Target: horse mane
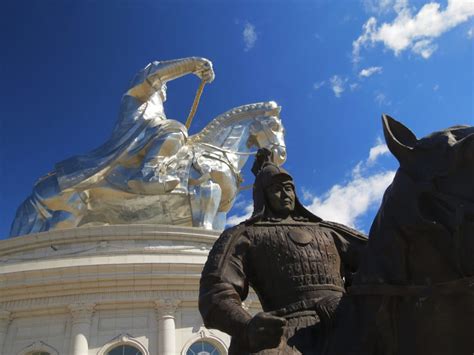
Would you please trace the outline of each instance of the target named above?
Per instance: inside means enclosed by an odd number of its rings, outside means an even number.
[[[281,109],[273,100],[268,102],[262,102],[244,105],[236,107],[219,115],[209,123],[198,133],[193,135],[188,138],[188,144],[203,142],[214,135],[223,125],[227,126],[232,123],[247,119],[263,116],[279,116]]]
[[[455,125],[457,126],[452,126],[445,129],[441,131],[434,132],[425,137],[424,137],[419,140],[419,144],[422,145],[428,146],[432,145],[441,140],[445,140],[448,144],[448,145],[452,145],[456,143],[469,135],[474,134],[474,127],[466,125]]]

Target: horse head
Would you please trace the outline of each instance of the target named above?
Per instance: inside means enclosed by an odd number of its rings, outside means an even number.
[[[454,126],[438,132],[433,133],[419,140],[409,129],[399,122],[387,115],[383,115],[383,123],[384,133],[388,148],[400,163],[400,169],[419,183],[433,184],[435,189],[439,192],[462,199],[466,199],[474,202],[474,126]]]
[[[189,137],[188,145],[198,145],[205,149],[223,152],[235,170],[239,171],[252,153],[249,153],[252,148],[267,148],[273,152],[274,163],[280,165],[284,163],[286,159],[286,147],[284,139],[284,129],[281,120],[279,116],[281,108],[275,102],[271,101],[240,106],[232,109],[218,116],[214,119],[199,133]]]
[[[400,164],[394,180],[385,193],[381,206],[371,228],[369,241],[368,256],[362,263],[358,277],[359,281],[363,283],[383,282],[404,284],[409,283],[443,282],[465,275],[474,275],[474,263],[471,256],[474,251],[474,240],[472,236],[474,225],[470,220],[474,218],[474,126],[454,126],[419,139],[405,126],[387,115],[382,116],[384,134],[388,148]]]
[[[284,139],[285,130],[279,117],[279,108],[275,107],[275,111],[269,113],[271,114],[257,117],[254,123],[250,127],[249,144],[255,143],[258,148],[266,147],[273,152],[272,159],[273,157],[273,162],[279,165],[283,164],[286,160],[286,147]],[[276,106],[275,102],[271,102],[270,105]]]

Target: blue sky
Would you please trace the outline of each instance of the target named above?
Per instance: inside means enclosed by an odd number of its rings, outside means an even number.
[[[7,235],[17,207],[28,195],[37,179],[52,169],[55,163],[76,154],[85,153],[103,143],[109,136],[116,120],[120,99],[133,75],[150,61],[200,56],[210,59],[214,65],[216,80],[206,87],[190,133],[196,133],[215,116],[233,107],[254,102],[274,100],[283,107],[281,116],[287,132],[288,160],[285,166],[294,175],[300,197],[315,213],[368,231],[383,192],[398,164],[387,152],[382,142],[381,113],[385,112],[405,123],[419,136],[456,124],[474,124],[473,85],[474,2],[465,0],[408,1],[404,0],[280,1],[27,1],[3,1],[0,17],[1,61],[0,205],[0,239]],[[169,83],[166,116],[184,121],[199,83],[197,78],[190,76]],[[246,214],[251,199],[250,192],[243,192],[230,215],[233,222]],[[246,184],[253,182],[248,168],[245,172]]]

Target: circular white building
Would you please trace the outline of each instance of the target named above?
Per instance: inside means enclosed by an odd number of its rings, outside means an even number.
[[[197,306],[200,274],[208,253],[219,233],[198,228],[160,225],[114,225],[116,226],[83,227],[32,234],[0,241],[0,355],[219,355],[226,355],[230,337],[219,331],[204,328]],[[249,306],[259,307],[255,295],[251,294]]]

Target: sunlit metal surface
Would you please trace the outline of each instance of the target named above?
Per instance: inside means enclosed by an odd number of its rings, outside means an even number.
[[[275,163],[282,164],[286,158],[283,126],[279,117],[280,108],[273,102],[259,103],[238,107],[216,117],[199,133],[188,138],[186,127],[178,121],[166,119],[162,104],[166,98],[166,82],[190,73],[197,75],[204,81],[211,82],[214,77],[211,62],[205,59],[193,57],[179,60],[150,63],[135,76],[130,88],[122,99],[119,118],[111,136],[103,145],[87,154],[70,158],[57,164],[54,171],[37,182],[32,193],[18,209],[10,234],[14,236],[43,231],[89,225],[128,224],[132,223],[185,225],[219,230],[224,228],[226,215],[234,203],[241,181],[240,171],[253,151],[260,147],[266,147],[274,151]]]

